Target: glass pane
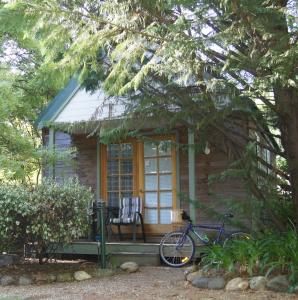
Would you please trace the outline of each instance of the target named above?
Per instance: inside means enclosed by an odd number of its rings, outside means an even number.
[[[108,205],[112,207],[119,207],[119,196],[118,192],[114,193],[116,192],[108,192]]]
[[[121,160],[121,174],[132,174],[133,172],[133,164],[132,160],[130,160],[124,159],[126,160]]]
[[[111,158],[115,158],[119,157],[119,144],[111,144],[109,145],[108,146],[108,157]]]
[[[167,207],[171,208],[172,206],[172,192],[160,192],[160,207]]]
[[[167,172],[171,172],[172,170],[172,166],[171,157],[168,157],[164,158],[160,158],[159,163],[159,172],[162,173]]]
[[[124,157],[132,157],[132,144],[130,144],[126,143],[128,144],[121,144],[121,156]]]
[[[160,224],[171,224],[171,210],[169,209],[161,209],[160,212]]]
[[[161,175],[159,176],[160,180],[160,187],[161,191],[163,189],[172,189],[172,175]]]
[[[146,192],[145,195],[145,207],[156,208],[157,206],[157,199],[158,197],[156,192]]]
[[[108,163],[108,173],[109,175],[114,174],[119,174],[119,165],[117,160],[109,160]]]
[[[121,192],[120,195],[121,193],[121,198],[126,197],[132,197],[133,196],[133,192],[131,191],[129,192]]]
[[[108,176],[107,181],[108,191],[118,191],[119,189],[119,180],[118,176]]]
[[[145,175],[145,190],[157,190],[157,176],[155,175]]]
[[[147,157],[157,156],[157,146],[156,142],[145,142],[144,145],[144,156]]]
[[[151,158],[149,159],[145,159],[145,172],[146,174],[151,173],[157,173],[157,159],[155,158]]]
[[[171,142],[170,140],[166,140],[164,141],[160,141],[158,148],[159,152],[159,156],[171,155]]]
[[[158,218],[157,209],[145,209],[145,223],[148,224],[158,224]]]
[[[126,175],[128,176],[121,176],[121,190],[127,191],[132,190],[133,190],[133,179],[131,175]]]

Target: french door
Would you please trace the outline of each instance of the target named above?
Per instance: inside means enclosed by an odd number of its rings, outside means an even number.
[[[176,162],[175,149],[173,146],[174,137],[151,137],[148,140],[143,142],[134,140],[106,145],[102,145],[101,152],[101,197],[107,201],[107,205],[117,208],[120,197],[141,196],[143,203],[143,213],[146,232],[154,234],[164,233],[171,230],[171,210],[176,208]]]
[[[173,139],[156,138],[156,139],[144,142],[143,147],[143,188],[144,210],[144,221],[146,226],[146,230],[153,233],[161,233],[165,232],[171,228],[171,210],[176,207],[176,175],[175,152],[173,145]]]

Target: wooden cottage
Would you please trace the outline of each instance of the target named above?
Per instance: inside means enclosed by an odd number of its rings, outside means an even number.
[[[249,196],[242,181],[238,179],[229,179],[209,185],[207,180],[211,175],[218,174],[224,170],[230,162],[224,151],[219,147],[212,147],[203,153],[197,153],[194,148],[195,138],[194,133],[180,125],[168,135],[155,135],[152,130],[154,125],[144,128],[144,138],[140,140],[132,138],[105,145],[97,136],[92,133],[98,122],[102,124],[120,123],[124,109],[121,105],[115,105],[108,101],[102,89],[91,93],[80,86],[76,79],[71,79],[67,86],[58,94],[42,113],[37,121],[38,128],[42,130],[44,144],[61,149],[76,147],[76,153],[73,159],[75,164],[66,166],[62,161],[48,167],[44,175],[55,177],[57,181],[64,177],[70,177],[77,176],[81,183],[91,187],[94,192],[96,199],[102,199],[110,206],[117,206],[120,197],[131,196],[140,196],[143,202],[143,212],[146,235],[156,236],[172,230],[171,210],[183,208],[189,211],[191,218],[196,222],[205,222],[213,220],[208,212],[212,211],[223,212],[227,209],[226,202],[219,199],[235,198],[240,203],[245,203],[249,201]],[[180,147],[175,147],[175,144],[190,145],[186,150]],[[67,133],[66,128],[71,125],[71,133]],[[251,219],[249,214],[246,219],[248,226]],[[248,135],[248,128],[243,127],[244,132]]]

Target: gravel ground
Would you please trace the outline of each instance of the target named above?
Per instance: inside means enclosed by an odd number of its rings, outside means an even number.
[[[112,277],[107,277],[80,282],[64,283],[57,283],[46,285],[34,285],[24,287],[20,286],[0,287],[0,300],[7,300],[18,299],[27,300],[47,299],[96,300],[113,300],[154,299],[154,300],[163,299],[218,300],[240,300],[244,299],[255,300],[260,300],[281,299],[285,300],[292,299],[298,299],[298,295],[282,294],[267,292],[253,292],[249,291],[243,292],[232,292],[201,290],[191,286],[184,280],[183,273],[183,269],[178,269],[163,267],[142,267],[139,272],[131,274],[119,274]]]

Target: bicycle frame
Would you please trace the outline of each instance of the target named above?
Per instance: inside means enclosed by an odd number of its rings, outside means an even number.
[[[216,239],[212,242],[215,244],[219,243],[220,240],[225,231],[224,226],[224,224],[220,225],[199,225],[201,224],[194,225],[190,222],[188,222],[188,224],[183,229],[183,233],[184,231],[186,235],[187,234],[190,232],[192,232],[203,244],[208,245],[210,244],[210,241],[208,237],[206,236],[207,237],[202,236],[197,229],[201,228],[202,229],[207,229],[212,230],[217,232],[217,234]]]

